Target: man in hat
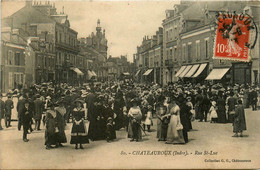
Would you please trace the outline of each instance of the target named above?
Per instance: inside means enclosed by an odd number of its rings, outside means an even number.
[[[41,97],[38,93],[36,96],[37,99],[34,101],[34,107],[35,105],[34,110],[35,108],[34,112],[35,126],[35,131],[37,128],[38,132],[40,130],[40,126],[42,117],[42,115],[44,108],[44,104],[42,100],[39,98]]]
[[[252,110],[255,111],[257,110],[257,99],[258,95],[256,90],[254,89],[256,88],[253,88],[250,97],[251,95],[251,100]]]
[[[8,98],[5,102],[5,124],[6,128],[11,127],[11,116],[12,110],[14,107],[11,95],[9,93]]]
[[[26,100],[25,102],[25,106],[23,108],[21,112],[21,118],[23,126],[23,140],[24,142],[28,142],[29,140],[27,139],[28,129],[29,131],[31,124],[30,126],[31,120],[31,115],[30,117],[31,113],[32,115],[31,110],[29,106],[30,104],[29,100]]]
[[[20,131],[21,130],[22,122],[21,118],[21,114],[25,106],[25,100],[26,96],[24,95],[20,96],[20,97],[17,104],[18,119],[18,130]]]
[[[0,94],[0,130],[2,130],[3,129],[1,124],[2,120],[3,116],[4,118],[5,112],[5,103],[2,99],[2,94]]]

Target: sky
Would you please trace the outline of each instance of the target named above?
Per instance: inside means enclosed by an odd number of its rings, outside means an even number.
[[[173,7],[178,1],[108,1],[71,1],[52,1],[49,3],[55,3],[58,13],[62,11],[62,7],[64,6],[65,15],[67,13],[71,28],[78,32],[78,38],[89,36],[91,33],[96,31],[97,20],[100,19],[102,29],[106,29],[106,37],[108,41],[108,55],[112,55],[112,57],[117,57],[121,55],[127,55],[128,60],[132,62],[133,60],[133,54],[136,53],[136,47],[141,44],[144,35],[151,36],[155,34],[159,27],[162,27],[162,20],[165,19],[165,10],[174,8]],[[24,1],[10,1],[2,0],[1,5],[1,18],[9,16],[26,5]]]

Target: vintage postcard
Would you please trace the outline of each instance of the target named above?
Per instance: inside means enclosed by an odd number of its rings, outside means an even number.
[[[0,169],[7,169],[256,169],[260,168],[260,135],[259,131],[260,111],[260,59],[259,55],[260,5],[259,1],[190,1],[186,0],[174,1],[163,0],[159,1],[138,0],[134,1],[98,0],[1,0],[1,20],[0,137]]]

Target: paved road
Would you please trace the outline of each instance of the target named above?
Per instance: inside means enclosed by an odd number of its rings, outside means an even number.
[[[34,132],[27,137],[31,140],[27,143],[22,141],[22,131],[17,131],[17,122],[12,122],[13,127],[0,131],[0,140],[1,168],[25,168],[29,169],[36,168],[96,168],[104,167],[102,168],[202,168],[260,168],[260,164],[259,160],[260,156],[260,135],[259,131],[260,111],[252,111],[248,108],[246,111],[247,126],[248,130],[244,133],[245,137],[241,138],[232,138],[232,124],[212,124],[208,122],[193,122],[193,131],[189,132],[189,136],[190,142],[185,145],[168,145],[163,142],[158,142],[156,138],[156,126],[153,126],[153,132],[147,134],[149,136],[144,136],[142,142],[131,142],[127,139],[125,130],[117,131],[117,140],[111,143],[104,141],[96,141],[86,145],[84,150],[75,150],[74,145],[66,144],[65,147],[50,150],[46,150],[44,144],[44,130],[40,131]],[[168,155],[137,155],[141,151],[168,151],[164,154],[171,153]],[[70,141],[70,129],[71,125],[70,123],[66,132],[68,141]],[[232,159],[249,160],[252,162],[232,162]],[[205,150],[213,155],[204,155]],[[181,155],[174,154],[181,151]],[[203,152],[201,156],[199,152]]]

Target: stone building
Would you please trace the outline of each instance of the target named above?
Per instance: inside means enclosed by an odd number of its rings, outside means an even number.
[[[237,14],[246,13],[250,15],[259,29],[259,5],[255,2],[235,2],[231,1],[209,2],[203,2],[181,1],[179,5],[174,5],[173,9],[166,10],[166,17],[163,21],[163,36],[161,66],[161,84],[166,85],[170,82],[182,81],[186,82],[199,83],[206,81],[214,81],[233,84],[237,83],[242,84],[257,84],[260,78],[259,69],[259,37],[257,40],[253,49],[251,49],[249,54],[251,58],[250,62],[242,62],[217,59],[213,59],[214,44],[216,33],[216,12],[236,11]],[[145,37],[142,43],[142,45],[137,47],[137,52],[134,56],[135,67],[136,71],[136,78],[140,73],[145,74],[141,71],[154,67],[154,53],[150,51],[152,39]],[[250,33],[250,39],[257,37],[255,28]],[[137,78],[138,82],[145,82],[145,77],[143,76]],[[149,83],[155,80],[153,79],[149,79]]]
[[[163,78],[163,66],[162,68],[163,62],[162,58],[163,56],[163,44],[162,46],[163,40],[163,30],[161,27],[157,30],[155,35],[154,35],[150,38],[147,36],[144,37],[141,45],[137,47],[137,53],[133,55],[134,59],[134,63],[136,71],[135,76],[135,80],[140,83],[157,82],[155,83],[162,84]]]
[[[32,50],[35,50],[35,58],[36,58],[34,66],[35,78],[35,83],[39,83],[48,81],[52,81],[57,83],[64,82],[71,82],[70,79],[83,75],[83,73],[77,68],[76,63],[79,50],[77,43],[77,32],[70,28],[70,24],[67,16],[64,12],[64,8],[60,14],[57,13],[54,2],[52,5],[49,1],[44,2],[40,1],[39,2],[35,1],[26,1],[26,5],[24,7],[8,17],[3,19],[4,25],[10,27],[13,29],[17,29],[21,30],[25,33],[24,36],[28,39],[32,38],[34,41],[32,46]]]
[[[2,28],[1,31],[1,37],[2,35],[1,44],[1,91],[4,92],[8,92],[8,90],[25,86],[25,77],[26,79],[25,72],[25,55],[26,43],[27,43],[19,34],[19,30],[15,29],[13,30],[9,27],[7,28]]]
[[[130,62],[127,61],[127,57],[122,55],[119,57],[115,57],[109,56],[109,58],[107,60],[106,65],[108,69],[108,81],[114,81],[121,80],[125,78],[132,78],[133,73],[132,71],[132,67],[130,63]]]
[[[105,29],[102,30],[102,28],[100,24],[100,20],[98,18],[96,29],[96,33],[92,32],[91,35],[85,38],[83,37],[79,39],[80,44],[80,48],[84,50],[85,51],[89,52],[91,60],[93,61],[92,66],[93,64],[93,69],[92,72],[93,70],[96,76],[97,74],[97,80],[103,81],[107,80],[108,74],[108,70],[106,62],[107,60],[107,49],[108,49],[106,36],[105,33]]]

